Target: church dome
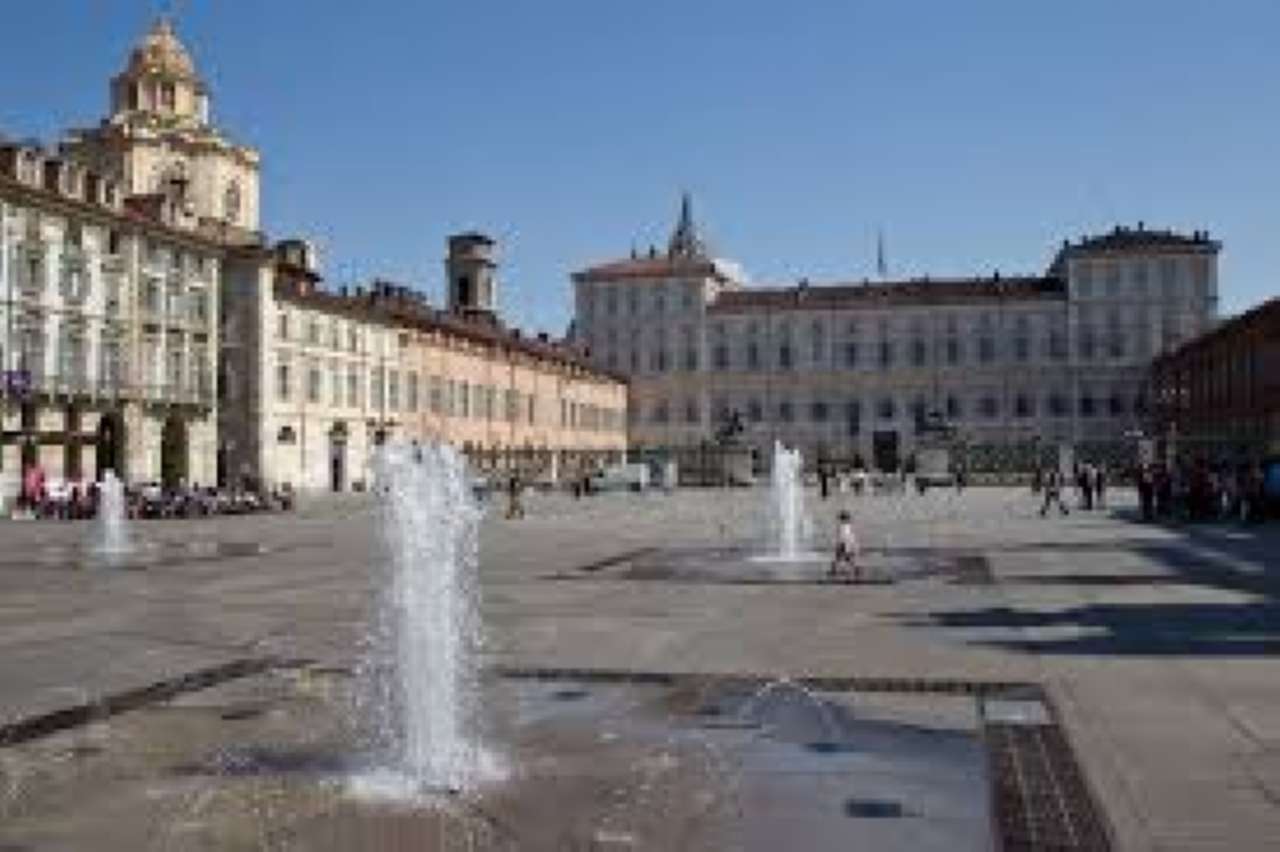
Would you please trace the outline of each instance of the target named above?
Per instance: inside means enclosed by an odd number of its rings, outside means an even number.
[[[175,34],[168,19],[162,17],[131,51],[125,75],[131,77],[150,75],[187,79],[196,79],[195,67],[190,55]]]

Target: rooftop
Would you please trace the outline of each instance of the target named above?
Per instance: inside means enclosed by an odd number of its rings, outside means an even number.
[[[1004,277],[997,275],[983,278],[917,279],[888,282],[837,284],[815,286],[804,283],[788,287],[754,287],[722,292],[710,308],[711,313],[731,313],[756,310],[778,310],[835,309],[884,305],[928,305],[966,303],[992,300],[1061,299],[1066,295],[1066,283],[1057,277],[1026,276]]]

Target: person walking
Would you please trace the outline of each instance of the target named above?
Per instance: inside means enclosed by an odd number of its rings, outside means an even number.
[[[834,556],[828,572],[828,578],[846,577],[856,582],[861,579],[858,542],[853,527],[850,513],[842,510],[838,516],[838,523]]]
[[[1098,465],[1094,471],[1094,496],[1097,507],[1101,510],[1106,508],[1105,501],[1105,493],[1107,482],[1107,477],[1104,465]]]
[[[525,514],[522,502],[522,486],[518,474],[513,472],[510,476],[508,482],[508,495],[509,499],[507,515],[507,519],[524,518]]]
[[[1068,515],[1069,511],[1062,497],[1062,473],[1056,469],[1050,469],[1045,476],[1043,486],[1044,497],[1039,516],[1044,517],[1052,505],[1056,504],[1063,516]]]

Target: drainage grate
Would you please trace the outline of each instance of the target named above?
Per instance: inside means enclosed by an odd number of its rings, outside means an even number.
[[[988,723],[984,727],[991,776],[993,813],[995,828],[1003,852],[1052,849],[1064,852],[1102,852],[1112,849],[1110,836],[1098,807],[1075,760],[1062,729],[1057,724],[1039,725]]]

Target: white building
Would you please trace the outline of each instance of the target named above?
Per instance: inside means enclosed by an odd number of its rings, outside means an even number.
[[[575,273],[575,333],[593,362],[631,375],[631,442],[651,446],[688,446],[705,440],[736,411],[760,448],[778,438],[815,456],[871,459],[888,467],[913,450],[921,420],[936,411],[971,445],[1008,445],[1030,441],[1081,443],[1115,441],[1143,421],[1148,367],[1153,356],[1209,328],[1216,315],[1218,244],[1199,231],[1188,236],[1139,226],[1064,244],[1043,275],[933,279],[747,288],[707,251],[694,227],[687,199],[667,250],[596,265]]]

